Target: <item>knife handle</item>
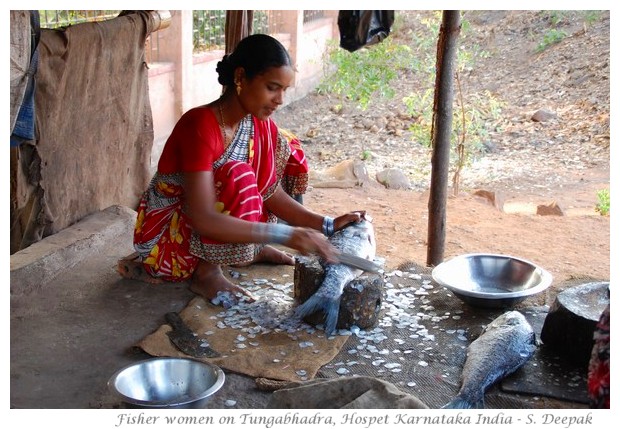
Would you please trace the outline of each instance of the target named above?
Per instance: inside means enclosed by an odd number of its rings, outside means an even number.
[[[165,314],[165,318],[166,322],[175,330],[181,331],[192,332],[190,328],[185,323],[177,312],[170,312]]]

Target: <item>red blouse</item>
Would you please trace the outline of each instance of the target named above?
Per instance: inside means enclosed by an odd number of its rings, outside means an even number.
[[[158,172],[162,174],[168,174],[180,172],[207,171],[213,171],[213,163],[224,153],[224,145],[219,123],[210,108],[203,106],[193,108],[183,114],[175,126],[165,145],[158,164]]]

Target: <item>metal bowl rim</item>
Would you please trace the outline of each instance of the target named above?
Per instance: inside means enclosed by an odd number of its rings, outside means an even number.
[[[180,357],[156,357],[143,360],[126,365],[115,372],[109,379],[107,384],[109,389],[124,402],[134,405],[145,407],[161,408],[165,407],[167,408],[178,407],[200,401],[206,398],[219,390],[225,382],[225,374],[221,368],[211,363],[202,361],[196,359]],[[215,371],[217,377],[215,383],[201,394],[189,400],[177,402],[171,402],[168,400],[154,401],[137,399],[127,396],[119,391],[116,387],[116,382],[124,371],[133,367],[156,361],[185,361],[206,366]]]
[[[522,298],[538,293],[548,288],[552,282],[552,275],[546,270],[531,261],[518,257],[503,254],[483,253],[470,253],[457,256],[441,263],[434,268],[431,274],[433,279],[439,284],[449,289],[455,293],[471,297],[486,299],[499,299]],[[441,278],[441,273],[450,262],[461,259],[471,258],[477,256],[494,257],[499,258],[516,260],[530,265],[541,275],[541,280],[539,284],[531,288],[513,292],[501,293],[488,293],[459,288],[458,286],[449,284]]]

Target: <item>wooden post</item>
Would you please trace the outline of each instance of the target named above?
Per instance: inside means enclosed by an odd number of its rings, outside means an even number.
[[[229,54],[233,52],[240,40],[252,34],[253,21],[253,10],[226,10],[225,37],[225,53]]]
[[[435,266],[443,261],[445,242],[446,204],[448,189],[449,157],[450,153],[450,140],[452,129],[453,95],[457,41],[460,30],[460,11],[444,11],[438,39],[437,52],[435,96],[433,118],[432,141],[433,147],[430,192],[428,207],[429,213],[427,259],[427,266]]]

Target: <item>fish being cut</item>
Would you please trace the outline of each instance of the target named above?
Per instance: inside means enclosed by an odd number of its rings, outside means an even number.
[[[302,318],[321,310],[325,313],[325,332],[330,335],[335,331],[338,320],[340,302],[344,287],[351,281],[362,274],[363,270],[341,263],[334,264],[322,262],[324,270],[324,278],[318,289],[311,297],[296,308],[295,313],[297,317]],[[376,244],[373,225],[368,218],[364,218],[358,222],[349,225],[333,234],[328,240],[341,252],[352,255],[372,261],[376,253]]]
[[[523,314],[517,311],[508,311],[499,316],[486,326],[480,336],[469,345],[466,358],[461,377],[461,386],[457,396],[441,408],[464,409],[484,408],[484,395],[486,390],[497,381],[516,371],[528,361],[534,353],[537,347],[535,333]]]

